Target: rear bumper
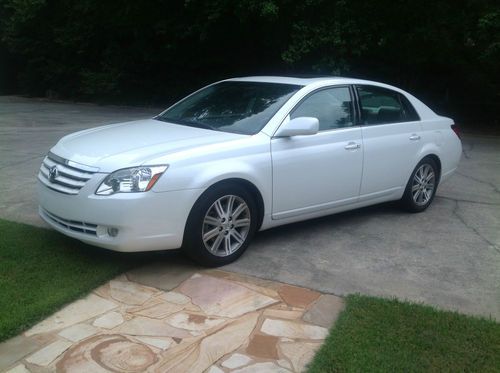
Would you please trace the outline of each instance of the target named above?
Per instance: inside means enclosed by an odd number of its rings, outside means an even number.
[[[120,193],[110,196],[98,196],[93,193],[103,176],[96,176],[81,189],[77,195],[66,195],[50,189],[38,181],[39,213],[43,220],[53,228],[66,235],[92,245],[117,251],[128,252],[162,250],[179,248],[182,244],[185,225],[189,213],[196,200],[204,190],[194,189],[157,193],[151,191],[143,193]],[[115,228],[119,232],[113,237],[108,233],[108,228]]]

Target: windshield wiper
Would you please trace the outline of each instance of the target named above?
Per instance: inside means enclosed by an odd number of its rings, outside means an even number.
[[[196,122],[180,119],[171,120],[167,118],[164,118],[160,116],[153,118],[160,121],[166,122],[183,125],[199,128],[202,128],[211,130],[218,131],[218,129],[214,127],[204,123],[200,122]]]
[[[198,122],[194,122],[186,121],[186,125],[196,127],[212,130],[219,130],[209,125],[204,123]]]

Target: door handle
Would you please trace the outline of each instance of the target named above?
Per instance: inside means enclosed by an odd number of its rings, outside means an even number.
[[[347,150],[355,150],[360,148],[362,146],[358,143],[353,142],[349,142],[344,148]]]
[[[413,134],[408,138],[412,141],[416,141],[421,139],[421,137],[420,136],[416,134]]]

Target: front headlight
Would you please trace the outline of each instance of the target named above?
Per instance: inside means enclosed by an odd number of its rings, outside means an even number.
[[[161,165],[159,166],[141,166],[119,170],[108,175],[100,185],[96,192],[97,195],[111,195],[117,193],[144,192],[150,190],[155,184],[160,177],[167,169],[169,165]]]

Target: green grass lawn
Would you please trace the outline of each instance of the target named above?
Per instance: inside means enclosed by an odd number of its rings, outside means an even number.
[[[107,280],[139,263],[137,255],[116,253],[101,249],[97,249],[68,238],[54,231],[11,222],[0,219],[0,341],[15,335],[51,314],[65,304],[92,290]]]
[[[346,298],[346,307],[332,329],[325,343],[318,352],[309,368],[310,373],[327,372],[500,372],[500,324],[490,320],[471,317],[451,312],[439,311],[431,307],[394,300],[389,300],[357,295],[351,295]]]
[[[468,371],[491,372],[500,372],[500,324],[489,320],[470,317],[451,312],[440,311],[428,306],[356,295],[346,297],[346,308],[341,314],[325,343],[317,354],[309,368],[309,372],[386,372],[441,371],[458,372]],[[151,260],[150,256],[138,254],[122,254],[94,248],[65,237],[56,232],[0,219],[0,341],[15,335],[51,314],[65,304],[90,291],[112,277],[132,267]]]

